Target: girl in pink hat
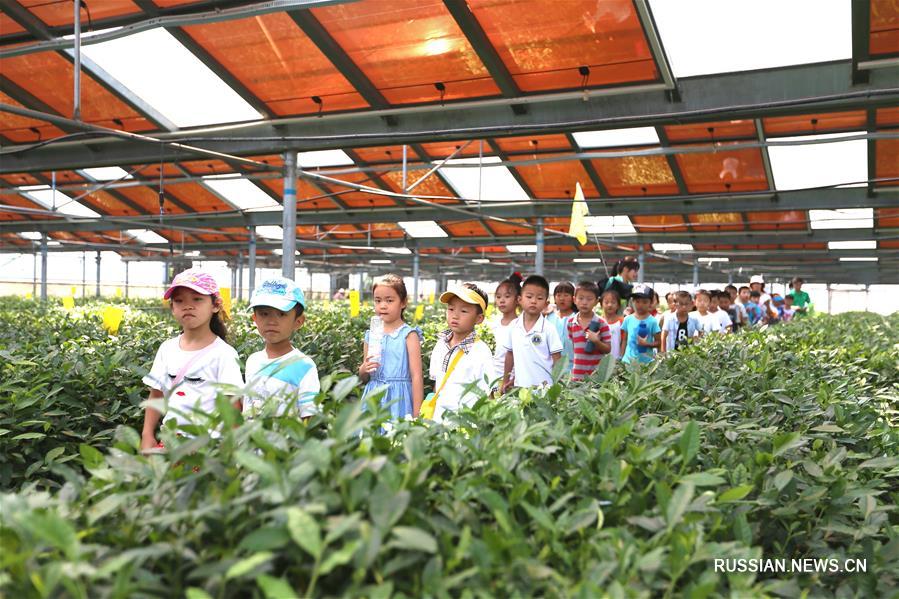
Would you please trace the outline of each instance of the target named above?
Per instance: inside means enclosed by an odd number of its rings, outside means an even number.
[[[223,308],[218,286],[213,276],[198,269],[190,269],[176,275],[163,297],[169,301],[172,313],[182,329],[181,334],[162,343],[157,352],[150,372],[142,380],[150,389],[149,400],[167,399],[165,413],[148,406],[145,413],[141,444],[142,451],[163,447],[157,440],[156,429],[159,421],[175,420],[177,425],[194,423],[194,412],[208,414],[214,412],[216,395],[221,385],[244,386],[237,351],[226,342],[227,330],[223,320]]]

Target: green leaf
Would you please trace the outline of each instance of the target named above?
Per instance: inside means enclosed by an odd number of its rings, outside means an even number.
[[[726,503],[740,500],[747,496],[753,489],[753,485],[739,485],[741,486],[734,487],[726,491],[719,495],[716,501],[718,503]]]
[[[26,432],[28,433],[23,433],[11,438],[10,441],[25,440],[36,440],[43,439],[47,434],[36,432]]]
[[[799,433],[794,431],[792,432],[780,434],[775,436],[773,442],[773,449],[772,453],[776,457],[791,449],[801,446],[804,442]]]
[[[81,455],[84,466],[88,469],[94,469],[100,467],[104,462],[103,454],[92,446],[83,443],[79,445],[79,451]]]
[[[393,540],[390,544],[401,549],[431,553],[437,553],[437,543],[433,536],[427,532],[417,527],[398,526],[393,529]]]
[[[287,581],[282,578],[277,578],[264,574],[256,578],[256,582],[262,591],[266,599],[299,599],[299,597]]]
[[[265,479],[271,481],[278,479],[278,472],[274,465],[267,462],[254,453],[242,450],[237,450],[234,454],[235,461],[246,469],[258,474]]]
[[[690,421],[684,428],[679,440],[679,446],[682,459],[684,464],[689,464],[697,454],[700,444],[700,439],[699,428],[695,421]]]
[[[745,545],[750,546],[752,545],[752,533],[745,512],[739,512],[734,517],[733,529],[735,538]]]
[[[846,431],[842,428],[834,424],[823,424],[810,429],[808,430],[816,432],[835,433],[842,433]]]
[[[185,593],[186,599],[213,599],[211,595],[204,590],[196,587],[188,587]]]
[[[793,477],[793,473],[792,470],[784,470],[777,474],[774,478],[773,485],[780,491],[789,484]]]
[[[899,457],[883,456],[875,458],[869,459],[863,462],[859,466],[859,468],[867,468],[890,469],[898,465],[899,465]]]
[[[44,461],[47,463],[51,462],[61,455],[65,453],[66,448],[64,446],[60,446],[52,449],[47,452],[45,456]]]
[[[37,512],[29,514],[21,521],[22,526],[39,539],[62,551],[68,559],[74,560],[78,552],[78,542],[76,533],[71,524],[56,513],[50,511],[41,513]]]
[[[298,507],[292,507],[287,510],[288,526],[288,531],[291,537],[298,546],[317,559],[321,556],[323,548],[320,526],[307,512]]]
[[[258,567],[274,558],[274,553],[267,552],[260,552],[237,562],[230,567],[227,572],[225,578],[230,579],[242,576],[252,571]]]
[[[356,540],[346,543],[343,547],[336,551],[329,553],[319,568],[319,575],[323,576],[329,573],[335,568],[349,563],[353,558],[362,541]]]
[[[381,482],[375,488],[370,497],[369,508],[372,522],[385,532],[399,520],[408,507],[411,497],[410,493],[405,490],[394,492],[387,483]]]
[[[273,527],[262,527],[251,532],[243,538],[238,546],[238,549],[254,552],[269,551],[282,548],[289,543],[290,537],[287,532],[283,528]]]
[[[693,483],[685,482],[678,485],[672,494],[667,506],[666,515],[666,520],[669,529],[679,523],[686,509],[692,500],[695,491]]]
[[[702,487],[715,486],[723,484],[727,481],[724,478],[707,472],[698,472],[682,477],[680,482],[689,482],[698,487]]]
[[[118,493],[114,493],[109,495],[99,502],[89,508],[88,513],[88,521],[92,526],[94,523],[118,508],[126,499],[126,496]]]

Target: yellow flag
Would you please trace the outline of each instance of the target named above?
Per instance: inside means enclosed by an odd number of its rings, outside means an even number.
[[[423,317],[424,313],[424,306],[423,304],[419,304],[416,308],[414,315],[414,320],[417,322],[421,321]]]
[[[32,297],[33,297],[31,292],[26,292],[25,297],[27,299],[32,299]]]
[[[62,298],[63,307],[68,311],[72,311],[75,305],[73,296],[66,296]]]
[[[224,287],[220,289],[220,297],[221,295],[223,309],[227,317],[230,318],[232,305],[231,298],[231,288]]]
[[[117,334],[124,315],[124,311],[122,308],[111,306],[107,306],[102,310],[103,327],[111,334]]]
[[[358,290],[351,290],[349,295],[350,301],[350,318],[355,317],[359,315],[360,311],[360,295]]]
[[[581,245],[587,244],[587,234],[585,217],[590,213],[581,187],[578,181],[576,184],[576,190],[572,205],[572,210],[569,229],[569,235],[575,237]]]
[[[72,285],[70,294],[73,298],[77,293],[77,287]]]
[[[434,304],[435,302],[435,295],[434,293],[430,293],[429,296],[429,302],[430,304]]]
[[[494,306],[495,305],[492,304],[488,305],[486,310],[485,313],[485,317],[490,317],[494,310]]]
[[[121,297],[122,295],[122,290],[120,287],[116,287],[115,292],[115,297]]]

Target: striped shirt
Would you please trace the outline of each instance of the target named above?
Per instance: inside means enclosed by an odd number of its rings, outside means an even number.
[[[598,347],[594,348],[594,352],[588,353],[585,348],[587,342],[586,329],[580,326],[577,311],[567,321],[567,330],[574,347],[574,357],[571,380],[583,380],[593,372],[605,354],[600,352]],[[598,322],[600,326],[597,332],[602,342],[611,343],[611,335],[610,328],[604,319],[594,314],[591,322]]]

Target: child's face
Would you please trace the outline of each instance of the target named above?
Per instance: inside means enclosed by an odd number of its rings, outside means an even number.
[[[791,308],[793,304],[793,300],[792,296],[788,296],[784,299],[785,305],[787,308]]]
[[[386,323],[394,322],[400,319],[402,314],[402,310],[406,307],[406,301],[402,301],[397,291],[392,287],[385,285],[377,285],[373,291],[375,313]]]
[[[524,312],[533,317],[538,317],[544,310],[548,304],[548,292],[539,285],[525,285],[522,290],[519,302]]]
[[[729,297],[731,302],[732,302],[736,301],[737,295],[737,290],[732,288],[728,288],[730,289],[727,289],[728,297]]]
[[[719,304],[719,298],[716,296],[714,296],[710,298],[709,305],[709,311],[710,311],[714,312],[718,310]]]
[[[723,295],[718,298],[718,304],[720,308],[725,311],[729,310],[730,304],[730,296]]]
[[[446,311],[446,321],[447,325],[454,333],[466,336],[472,332],[477,324],[483,321],[484,317],[477,306],[465,302],[457,297],[452,297],[447,304]]]
[[[641,298],[632,298],[632,301],[635,313],[640,316],[644,316],[649,313],[651,308],[652,300],[648,298]]]
[[[275,308],[266,306],[259,306],[254,308],[252,318],[260,334],[268,345],[273,345],[290,340],[291,336],[305,323],[305,313],[297,318],[295,309],[284,312]]]
[[[617,314],[620,308],[620,302],[611,294],[607,294],[602,297],[602,308],[604,315],[610,316],[614,314]]]
[[[577,307],[579,312],[584,315],[592,313],[598,301],[598,299],[594,293],[586,290],[578,289],[575,294],[575,304]]]
[[[514,313],[517,307],[518,299],[510,285],[502,285],[497,290],[495,294],[495,305],[498,311],[503,314]]]
[[[739,295],[741,303],[747,303],[750,299],[750,290],[748,289],[744,289],[739,292]]]
[[[554,295],[554,301],[558,310],[561,311],[567,312],[571,311],[573,306],[574,298],[571,293],[565,292],[556,292]]]
[[[638,269],[631,269],[624,267],[621,272],[621,276],[624,281],[631,283],[637,280],[638,276]]]
[[[220,306],[212,296],[201,294],[191,289],[184,287],[177,287],[171,296],[171,309],[174,317],[184,330],[192,330],[208,327],[213,314],[220,311]]]
[[[666,304],[669,311],[676,311],[676,296],[673,294],[668,294],[666,297]]]
[[[692,306],[692,301],[688,298],[677,298],[675,303],[676,309],[676,313],[680,316],[684,316],[688,314],[691,310]]]
[[[753,303],[759,303],[760,299],[760,295],[750,295],[750,301]]]
[[[793,284],[793,289],[797,292],[801,291],[803,285],[803,281],[794,281]]]
[[[710,300],[708,296],[704,294],[697,294],[695,301],[697,309],[701,312],[705,312],[709,310],[710,304]]]

